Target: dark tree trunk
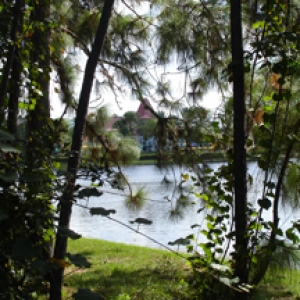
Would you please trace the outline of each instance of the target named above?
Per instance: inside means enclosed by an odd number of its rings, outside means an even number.
[[[98,61],[107,31],[112,9],[114,4],[114,0],[106,0],[103,9],[102,14],[96,34],[93,46],[86,65],[76,117],[71,150],[71,154],[68,160],[68,173],[69,175],[66,188],[61,199],[61,208],[59,222],[59,226],[64,227],[69,227],[72,210],[73,196],[73,188],[75,184],[82,144],[82,139],[91,91],[93,83],[94,75]],[[61,291],[63,280],[63,269],[56,269],[58,270],[53,270],[50,289],[50,300],[58,300],[62,299]],[[58,229],[54,253],[54,257],[58,259],[64,259],[65,257],[67,246],[67,237],[60,235]]]
[[[18,109],[18,105],[20,93],[20,82],[22,69],[22,65],[20,61],[21,57],[20,56],[20,51],[16,49],[15,54],[12,70],[11,78],[10,82],[9,93],[8,114],[7,119],[7,127],[10,133],[11,133],[16,136],[17,134],[17,125]]]
[[[10,34],[11,38],[11,45],[9,46],[6,63],[3,71],[2,78],[0,86],[0,123],[1,125],[5,117],[5,101],[7,93],[8,87],[9,78],[11,71],[12,66],[14,59],[16,45],[17,35],[19,29],[23,14],[24,10],[24,0],[16,0],[14,7],[14,16]]]
[[[246,171],[245,131],[245,104],[243,54],[242,28],[241,9],[241,0],[231,0],[231,36],[232,58],[233,85],[234,111],[234,178],[235,182],[234,186],[235,194],[234,202],[235,214],[235,236],[236,240],[235,249],[235,274],[243,284],[248,282],[248,265],[247,244],[248,242],[246,237],[247,219],[246,215],[247,207]],[[247,294],[238,292],[237,299],[247,299]]]
[[[12,134],[16,136],[17,134],[17,125],[18,109],[18,105],[20,93],[20,89],[21,79],[22,68],[21,55],[19,47],[15,47],[15,53],[12,66],[11,74],[11,78],[9,88],[9,100],[8,107],[7,128]],[[18,27],[18,32],[21,33],[22,31],[23,16],[24,6],[24,0],[20,0],[21,10],[21,14],[19,18]]]
[[[31,79],[31,83],[34,87],[34,82],[38,83],[34,90],[31,87],[29,101],[36,100],[36,104],[34,110],[29,111],[28,124],[28,134],[36,130],[40,130],[48,123],[47,120],[50,116],[50,102],[49,98],[50,76],[50,29],[47,23],[46,23],[50,16],[50,0],[35,0],[33,4],[33,9],[31,15],[31,22],[35,23],[35,28],[31,42],[31,55],[30,59],[31,67],[32,68],[30,73]],[[37,88],[41,93],[37,92]]]

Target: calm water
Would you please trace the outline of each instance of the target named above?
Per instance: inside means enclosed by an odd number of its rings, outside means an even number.
[[[178,198],[179,194],[178,189],[174,194],[174,187],[178,186],[181,177],[180,172],[188,172],[188,170],[182,170],[178,169],[161,172],[156,166],[151,165],[149,166],[138,166],[126,167],[123,171],[128,177],[133,189],[143,186],[148,194],[148,199],[145,206],[139,211],[129,211],[124,204],[124,192],[107,187],[103,187],[104,193],[102,197],[91,197],[89,200],[89,207],[103,207],[107,209],[114,209],[118,212],[110,216],[120,221],[137,229],[137,225],[128,223],[138,217],[146,218],[152,220],[152,225],[140,225],[139,230],[145,234],[165,245],[169,242],[193,233],[197,236],[197,229],[191,229],[190,226],[195,223],[204,226],[204,212],[198,214],[197,210],[202,207],[201,201],[193,196],[188,186],[184,186],[184,195],[190,195],[191,199],[195,204],[185,207],[181,216],[170,217],[170,211],[175,204],[174,199]],[[79,233],[84,237],[97,238],[106,240],[157,248],[161,247],[145,237],[113,221],[101,216],[91,216],[88,210],[74,206],[71,222],[71,229]],[[297,218],[297,212],[293,212],[288,209],[281,209],[281,222],[282,228],[287,228],[292,220]],[[254,185],[249,191],[249,198],[254,204],[261,194],[261,189],[258,185]],[[261,180],[262,178],[258,171],[257,163],[249,163],[248,168],[254,179]],[[264,211],[264,219],[271,219],[272,210]],[[214,163],[209,166],[215,170],[221,165],[218,163]],[[168,185],[162,184],[163,178],[167,178],[170,182]],[[88,185],[88,182],[80,181],[81,184]],[[84,201],[80,204],[86,204]]]

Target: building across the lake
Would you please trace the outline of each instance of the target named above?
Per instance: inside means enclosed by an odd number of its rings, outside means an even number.
[[[152,107],[148,99],[144,99],[144,104],[142,101],[140,104],[138,109],[136,113],[136,115],[138,118],[139,119],[151,119],[153,118],[153,114],[151,113],[150,109],[152,109]]]
[[[148,99],[144,99],[143,102],[141,102],[136,112],[136,115],[139,120],[153,119],[153,115],[149,109],[149,106],[152,110],[152,106],[149,100]],[[105,126],[106,130],[109,131],[113,131],[114,129],[113,127],[116,121],[117,121],[123,118],[114,114],[113,116]]]

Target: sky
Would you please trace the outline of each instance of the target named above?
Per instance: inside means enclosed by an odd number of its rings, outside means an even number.
[[[120,116],[124,115],[125,112],[130,111],[137,111],[140,104],[139,100],[134,99],[129,95],[125,95],[124,98],[118,98],[119,106],[115,100],[113,94],[109,94],[104,97],[110,100],[103,101],[102,104],[107,106],[110,115],[116,114],[116,115]],[[202,106],[211,110],[215,110],[221,103],[222,99],[221,94],[217,90],[211,89],[205,94],[203,99],[200,104]],[[60,118],[64,110],[64,105],[62,105],[58,95],[55,92],[53,88],[51,88],[50,96],[51,100],[51,118]],[[157,105],[152,102],[153,109],[157,109]],[[91,101],[95,98],[94,94],[91,95]],[[80,85],[78,84],[76,88],[80,90]],[[66,115],[66,117],[74,117]]]
[[[96,103],[107,106],[110,115],[117,114],[115,115],[121,116],[128,111],[136,111],[141,103],[137,100],[125,89],[125,91],[118,99],[118,105],[112,92],[105,92],[102,98],[106,100],[102,101]],[[184,78],[177,75],[172,77],[171,73],[179,73],[175,65],[169,65],[167,68],[167,72],[165,73],[166,69],[155,69],[155,76],[158,70],[159,76],[165,80],[169,80],[172,84],[172,92],[179,98],[183,92],[183,88],[181,82]],[[215,89],[210,89],[204,96],[202,100],[199,104],[211,110],[215,109],[221,104],[222,98],[221,94]],[[64,108],[60,101],[59,96],[55,91],[55,85],[52,80],[50,88],[51,112],[51,118],[58,118],[62,115]],[[78,78],[74,90],[75,96],[78,100],[81,88],[83,73],[87,57],[83,54],[79,54],[76,59],[81,73],[78,69]],[[115,8],[120,13],[132,13],[124,5],[120,0]],[[143,14],[149,12],[149,3],[147,2],[138,8],[139,14]],[[90,100],[91,106],[93,106],[93,100],[96,99],[96,95],[92,92]],[[149,99],[150,102],[154,109],[157,110],[157,104]],[[152,9],[151,14],[155,13]],[[66,117],[75,117],[66,115]]]

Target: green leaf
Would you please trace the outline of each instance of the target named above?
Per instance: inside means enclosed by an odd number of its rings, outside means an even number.
[[[10,183],[16,181],[18,179],[18,175],[17,172],[13,171],[9,171],[5,174],[0,174],[0,179],[4,181],[5,182]]]
[[[286,237],[294,243],[297,244],[295,243],[299,243],[299,237],[293,232],[294,228],[288,228],[290,229],[286,230]]]
[[[83,289],[79,288],[77,293],[75,293],[71,296],[73,296],[75,300],[105,300],[101,296],[93,292],[89,289]]]
[[[98,189],[94,187],[95,188],[87,188],[80,190],[77,196],[77,197],[83,199],[81,198],[90,197],[97,197],[102,196],[103,192],[98,190]]]
[[[8,215],[2,211],[0,209],[0,221],[2,221],[8,219]]]
[[[180,245],[185,246],[190,244],[190,240],[185,238],[179,238],[172,242],[168,242],[168,245],[174,246],[175,245]]]
[[[194,240],[194,238],[195,238],[193,234],[190,234],[185,237],[185,238],[189,240]]]
[[[91,263],[87,261],[87,259],[83,256],[80,254],[75,254],[67,253],[66,256],[70,261],[73,264],[78,267],[83,268],[89,268],[91,267]]]
[[[259,199],[258,202],[259,206],[264,209],[268,210],[272,205],[272,202],[267,198],[263,198],[265,199]]]
[[[202,226],[198,224],[194,224],[189,227],[192,229],[193,229],[197,227],[201,227]]]
[[[133,221],[130,221],[131,224],[135,223],[147,225],[151,225],[152,223],[152,221],[148,219],[144,218],[137,218]]]
[[[0,143],[0,148],[3,152],[8,153],[20,153],[22,152],[18,149],[8,144],[4,143]]]
[[[265,21],[258,21],[256,22],[252,25],[253,29],[263,28],[265,23]]]
[[[206,194],[202,194],[201,197],[204,201],[208,201],[209,199],[208,195]]]
[[[230,268],[227,266],[219,264],[213,263],[212,262],[211,267],[214,269],[222,272],[229,271],[230,271]]]
[[[66,236],[74,240],[78,239],[82,237],[81,235],[66,227],[59,226],[58,229],[59,234],[63,236]]]
[[[5,131],[0,129],[0,141],[15,141],[15,137],[11,134]]]
[[[101,207],[94,207],[90,209],[90,214],[92,215],[96,215],[109,216],[111,214],[115,214],[116,212],[116,210],[112,209],[106,210],[105,208]]]
[[[206,208],[204,207],[203,207],[199,209],[198,208],[197,213],[203,212],[202,211]]]
[[[22,182],[31,183],[35,183],[39,184],[46,181],[48,181],[50,180],[42,177],[44,176],[30,175],[21,175],[20,177],[20,181]]]
[[[231,282],[229,278],[225,277],[219,277],[219,281],[224,284],[228,286],[231,286]]]

